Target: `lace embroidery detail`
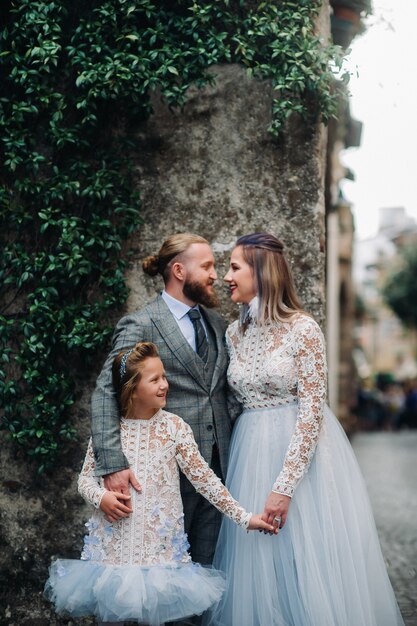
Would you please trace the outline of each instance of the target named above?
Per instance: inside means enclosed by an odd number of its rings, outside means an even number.
[[[298,416],[296,426],[288,448],[283,467],[272,488],[276,492],[292,496],[296,487],[310,465],[317,443],[320,431],[326,395],[326,365],[324,339],[319,327],[313,319],[304,314],[298,314],[289,321],[259,325],[252,321],[243,335],[236,321],[227,329],[226,340],[230,356],[228,375],[229,385],[240,402],[247,408],[265,408],[298,402]]]
[[[177,433],[176,448],[177,451],[176,458],[180,468],[196,489],[201,494],[223,513],[233,520],[237,524],[245,528],[247,528],[252,513],[247,513],[231,495],[221,481],[210,468],[200,453],[192,433],[191,427],[181,420],[182,423],[178,429]]]
[[[84,558],[117,564],[173,564],[190,562],[188,539],[184,531],[183,511],[179,485],[179,466],[194,485],[212,504],[243,527],[247,527],[251,514],[246,512],[232,497],[216,475],[211,470],[201,455],[190,428],[181,418],[164,411],[160,411],[150,420],[121,420],[121,436],[122,448],[142,487],[142,493],[131,490],[133,514],[122,520],[109,524],[100,509],[95,511],[87,526],[89,532],[83,551]],[[91,440],[78,484],[80,494],[90,503],[96,506],[105,491],[102,485],[102,480],[94,476],[95,463]]]
[[[82,476],[92,475],[94,474],[95,462],[94,454],[91,439],[90,439],[83,465],[78,481],[78,489],[80,492],[80,480],[82,483],[84,500],[85,499],[96,508],[98,508],[103,496],[106,491],[103,485],[103,481],[101,478],[98,482],[82,481]]]
[[[85,525],[89,531],[88,535],[84,537],[84,544],[80,559],[83,560],[88,560],[101,561],[105,558],[106,546],[109,542],[113,534],[112,523],[92,517]]]

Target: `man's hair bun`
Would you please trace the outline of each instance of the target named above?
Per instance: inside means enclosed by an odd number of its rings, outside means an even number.
[[[159,256],[157,255],[150,255],[143,260],[142,267],[143,267],[143,271],[150,276],[154,276],[158,274],[160,270],[159,267]]]
[[[184,254],[191,244],[198,243],[208,244],[208,241],[200,236],[192,233],[176,233],[165,240],[160,250],[158,255],[149,256],[144,259],[142,266],[145,273],[154,277],[157,273],[161,274],[165,284],[170,279],[172,263],[176,258],[180,259],[180,255]]]

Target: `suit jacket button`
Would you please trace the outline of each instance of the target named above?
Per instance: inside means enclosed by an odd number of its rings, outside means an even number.
[[[211,431],[213,430],[213,426],[210,424],[208,425],[207,426],[207,431]]]

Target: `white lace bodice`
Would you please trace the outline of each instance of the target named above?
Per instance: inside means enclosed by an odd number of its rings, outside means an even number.
[[[260,325],[254,321],[250,321],[245,333],[241,331],[238,322],[231,323],[226,333],[226,340],[230,356],[228,375],[229,386],[245,408],[264,408],[293,403],[298,404],[298,416],[295,430],[291,439],[282,469],[272,488],[276,492],[286,495],[292,496],[297,485],[309,467],[319,436],[326,396],[326,365],[324,339],[320,328],[311,317],[300,313],[288,322],[269,323]]]
[[[187,551],[189,547],[183,524],[183,510],[179,482],[178,465],[197,490],[222,512],[243,527],[247,527],[251,514],[246,512],[232,497],[216,475],[212,471],[201,455],[190,427],[181,418],[160,409],[150,420],[121,420],[121,436],[122,448],[142,488],[140,495],[131,489],[133,513],[129,517],[114,523],[107,522],[100,508],[86,524],[89,532],[80,558],[118,564],[139,564],[144,565],[188,562],[190,557]],[[78,482],[80,494],[91,504],[98,508],[105,490],[100,479],[94,476],[95,463],[91,440]]]

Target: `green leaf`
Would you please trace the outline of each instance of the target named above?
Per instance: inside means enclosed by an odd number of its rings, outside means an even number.
[[[171,108],[183,108],[192,89],[215,84],[213,64],[236,63],[243,65],[248,76],[269,80],[276,96],[272,103],[270,132],[279,137],[289,116],[296,111],[307,120],[329,119],[336,109],[332,68],[343,67],[341,54],[333,47],[326,45],[313,33],[320,6],[318,0],[249,3],[213,2],[169,3],[127,0],[78,3],[34,2],[5,2],[1,60],[5,82],[0,99],[0,119],[3,159],[0,193],[0,277],[4,289],[8,318],[1,317],[0,329],[1,352],[0,389],[3,428],[11,434],[14,443],[41,472],[51,469],[65,445],[76,437],[70,408],[77,400],[77,382],[87,378],[98,354],[107,347],[111,333],[108,320],[129,296],[124,277],[132,235],[141,224],[139,195],[131,190],[142,188],[137,168],[129,159],[144,149],[143,141],[134,131],[152,114],[151,95],[157,91]]]

